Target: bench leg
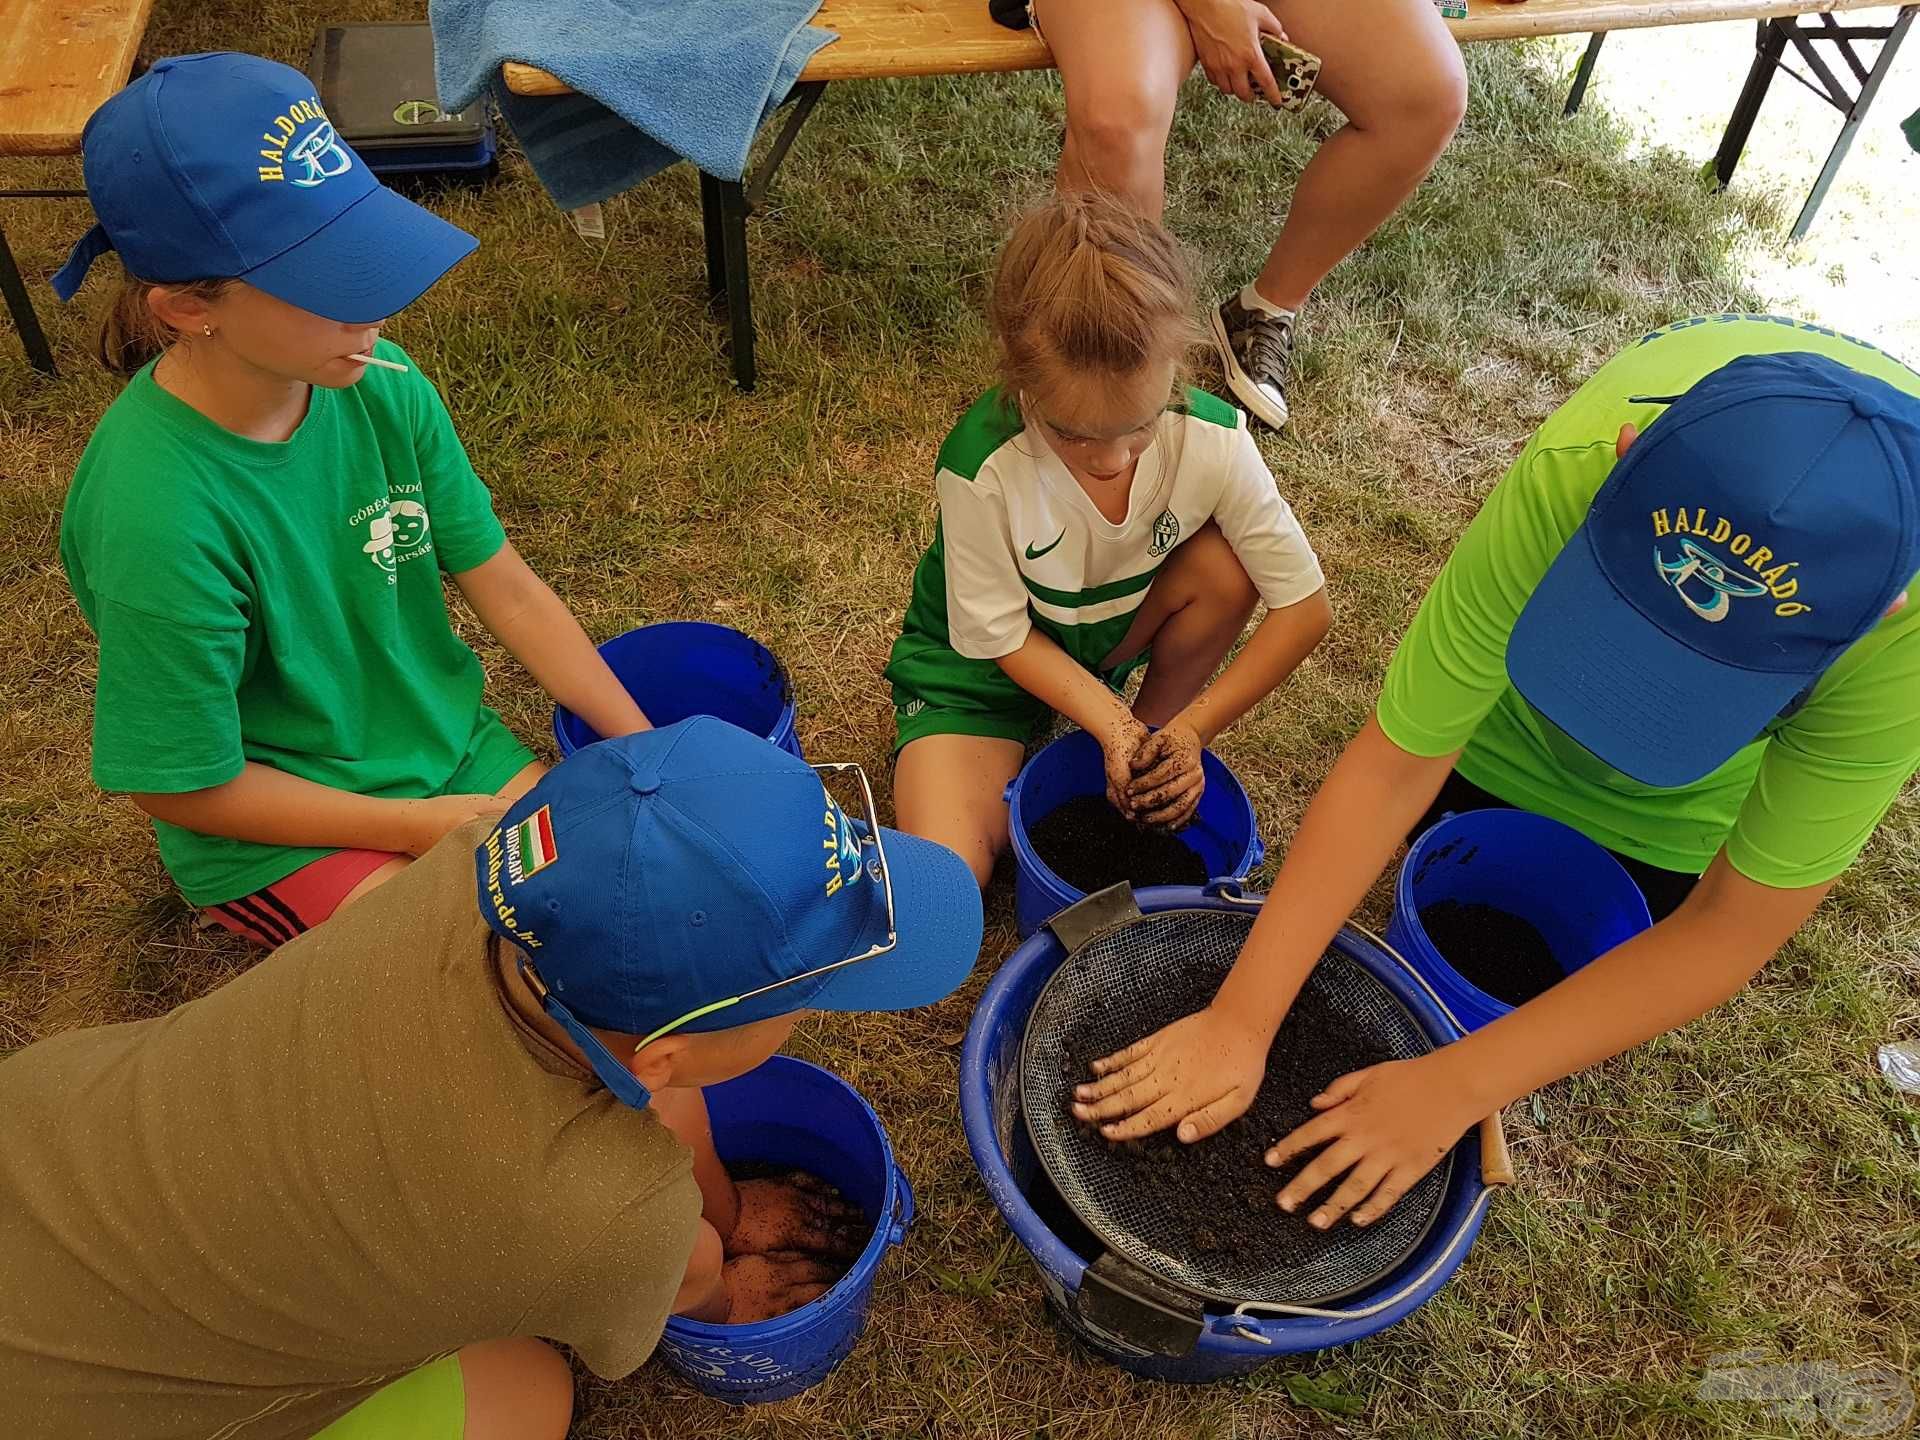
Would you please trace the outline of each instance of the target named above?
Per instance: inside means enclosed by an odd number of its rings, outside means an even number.
[[[4,234],[4,229],[0,229],[0,288],[19,334],[29,363],[35,369],[51,377],[58,375],[53,356],[24,283]]]
[[[1577,113],[1582,104],[1593,72],[1600,54],[1607,32],[1601,31],[1591,35],[1588,45],[1579,63],[1563,108],[1563,117],[1570,117]]]
[[[704,172],[699,171],[707,274],[707,292],[710,306],[724,304],[727,297],[727,282],[725,252],[722,235],[722,205],[719,193],[721,182]]]
[[[752,392],[756,384],[755,337],[746,232],[749,209],[742,183],[722,180],[702,174],[703,218],[707,241],[710,298],[724,304],[729,322],[732,371],[735,382],[742,391]]]
[[[1755,59],[1730,117],[1714,162],[1717,187],[1723,189],[1730,183],[1777,69],[1787,41],[1787,28],[1778,18],[1759,21]]]
[[[1919,7],[1908,5],[1901,10],[1882,43],[1879,53],[1858,94],[1849,107],[1840,133],[1790,232],[1790,238],[1797,241],[1806,235],[1872,104]],[[1847,59],[1854,60],[1849,49]]]

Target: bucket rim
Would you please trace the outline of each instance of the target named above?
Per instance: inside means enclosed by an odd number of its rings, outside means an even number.
[[[597,644],[594,649],[605,661],[609,650],[642,633],[676,630],[716,632],[740,638],[769,659],[781,681],[783,697],[778,716],[764,738],[777,745],[796,734],[797,707],[790,671],[772,648],[752,634],[733,626],[706,620],[679,619],[658,621],[631,627]],[[586,723],[556,700],[552,709],[550,729],[563,759],[598,740],[578,741],[568,733],[568,722]]]

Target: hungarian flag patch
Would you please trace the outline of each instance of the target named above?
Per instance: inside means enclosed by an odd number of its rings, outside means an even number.
[[[508,839],[508,868],[511,879],[517,884],[540,871],[558,859],[549,806],[543,806],[514,828]]]

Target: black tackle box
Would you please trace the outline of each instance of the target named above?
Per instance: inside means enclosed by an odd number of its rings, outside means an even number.
[[[436,100],[432,31],[427,24],[371,23],[328,26],[317,34],[307,69],[334,129],[377,174],[389,180],[441,178],[480,182],[491,178],[498,170],[495,133],[484,97],[460,113],[443,114]]]

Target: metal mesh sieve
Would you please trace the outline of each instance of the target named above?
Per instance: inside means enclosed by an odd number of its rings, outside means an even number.
[[[1250,913],[1169,909],[1100,932],[1073,950],[1037,997],[1023,1038],[1019,1086],[1025,1123],[1038,1158],[1066,1205],[1110,1251],[1160,1279],[1224,1304],[1317,1305],[1365,1290],[1400,1266],[1421,1244],[1446,1198],[1456,1152],[1452,1151],[1380,1219],[1363,1228],[1342,1221],[1323,1236],[1274,1206],[1273,1197],[1289,1172],[1264,1170],[1252,1160],[1240,1194],[1208,1194],[1198,1170],[1181,1171],[1182,1184],[1142,1184],[1141,1150],[1115,1146],[1075,1120],[1067,1109],[1073,1084],[1087,1077],[1089,1060],[1112,1052],[1209,1002],[1238,954],[1253,921]],[[1300,1100],[1297,1120],[1280,1117],[1274,1134],[1257,1133],[1250,1118],[1199,1145],[1235,1144],[1254,1155],[1312,1113],[1304,1099],[1358,1064],[1417,1057],[1434,1046],[1411,1012],[1359,962],[1331,949],[1313,969],[1269,1056],[1268,1086],[1282,1072]],[[1217,1236],[1221,1206],[1263,1204],[1271,1218],[1271,1243],[1223,1244]],[[1324,1075],[1290,1043],[1304,1025],[1341,1026],[1346,1054]],[[1196,1156],[1164,1155],[1168,1165],[1187,1165]]]

